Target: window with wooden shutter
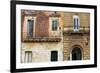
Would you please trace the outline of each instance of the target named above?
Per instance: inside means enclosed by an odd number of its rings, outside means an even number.
[[[32,51],[25,51],[25,62],[28,63],[32,62]]]

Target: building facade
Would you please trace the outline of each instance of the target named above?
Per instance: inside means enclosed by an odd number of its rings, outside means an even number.
[[[23,21],[22,24],[22,48],[21,46],[22,50],[22,63],[27,62],[25,63],[30,62],[39,62],[54,61],[62,61],[63,59],[63,42],[62,38],[63,40],[62,32],[60,24],[61,24],[60,21],[61,21],[60,17],[61,17],[59,13],[55,12],[39,11],[34,11],[22,10],[22,18],[23,16],[22,21]]]
[[[70,12],[66,12],[62,14],[64,29],[63,32],[63,43],[64,49],[63,47],[64,52],[63,57],[65,61],[68,60],[89,60],[90,58],[90,14],[88,13],[80,13]]]
[[[59,61],[76,60],[88,60],[90,57],[90,22],[90,17],[88,13],[80,13],[64,12],[46,11],[22,10],[21,13],[21,62],[23,63],[40,62],[44,62]]]

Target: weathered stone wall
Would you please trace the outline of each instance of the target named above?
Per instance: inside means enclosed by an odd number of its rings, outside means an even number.
[[[55,42],[44,42],[40,43],[41,42],[37,43],[22,43],[22,64],[24,61],[25,55],[25,51],[32,51],[32,62],[47,62],[45,61],[49,62],[51,59],[51,51],[58,51],[58,61],[63,61],[63,43]]]
[[[64,39],[64,43],[63,44],[64,45],[64,60],[71,60],[72,50],[74,48],[74,46],[76,46],[79,47],[81,50],[82,51],[82,58],[83,60],[88,60],[90,58],[90,45],[89,45],[90,44],[89,41],[88,42],[86,40],[87,37],[89,38],[89,35],[83,35],[83,36],[80,36],[80,35],[66,35],[65,33],[63,40]],[[73,37],[75,37],[73,38]],[[88,43],[88,44],[87,44]]]
[[[73,16],[75,15],[79,16],[80,20],[80,26],[90,26],[90,14],[88,13],[83,13],[79,12],[81,13],[77,12],[62,12],[61,15],[62,20],[64,28],[66,26],[73,26]]]

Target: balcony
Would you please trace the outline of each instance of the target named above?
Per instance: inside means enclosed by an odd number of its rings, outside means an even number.
[[[73,26],[67,26],[65,27],[64,25],[64,29],[63,32],[69,34],[89,34],[90,32],[90,27],[88,26],[89,27],[84,26],[80,26],[78,31],[74,31]]]
[[[27,32],[23,32],[22,35],[22,42],[60,42],[61,40],[61,32],[49,32],[49,34],[45,35],[41,34],[43,35],[39,34],[41,35],[37,34],[36,33],[36,32],[29,35]],[[38,32],[41,33],[43,32]]]

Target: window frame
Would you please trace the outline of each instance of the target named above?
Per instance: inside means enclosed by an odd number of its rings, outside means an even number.
[[[80,19],[78,15],[74,15],[73,18],[73,31],[75,32],[79,31],[80,21]]]
[[[33,37],[34,25],[34,20],[28,19],[27,22],[27,33],[28,37],[32,37],[31,38]],[[30,33],[30,27],[32,29],[31,33]],[[32,26],[32,27],[29,26],[33,25]],[[32,33],[32,35],[29,34],[31,34]],[[29,21],[30,21],[30,22],[29,23]],[[32,24],[31,25],[31,23],[32,23]]]
[[[26,24],[26,31],[28,36],[28,20],[33,20],[33,24],[34,22],[33,27],[33,36],[31,37],[35,37],[35,29],[36,21],[36,17],[34,16],[25,16],[25,23],[23,24]]]
[[[58,20],[57,19],[53,19],[52,22],[52,31],[57,31],[58,26],[59,24],[58,25]]]
[[[32,51],[25,51],[25,60],[24,58],[25,63],[31,63],[32,62]],[[26,54],[28,57],[26,61]],[[31,54],[31,57],[28,56],[30,56]],[[30,60],[31,58],[31,62]]]
[[[53,50],[55,51],[51,51],[51,55],[50,60],[52,62],[58,61],[58,51],[57,51]],[[56,60],[52,59],[52,52],[54,54],[56,51]],[[53,56],[53,58],[54,58],[54,57]]]
[[[51,25],[50,28],[51,26],[51,31],[57,31],[59,30],[59,17],[51,17],[50,21],[51,19],[50,23],[51,21]],[[56,21],[55,20],[57,21],[57,29],[55,30],[53,30],[53,27],[52,29],[53,25],[52,21]]]

